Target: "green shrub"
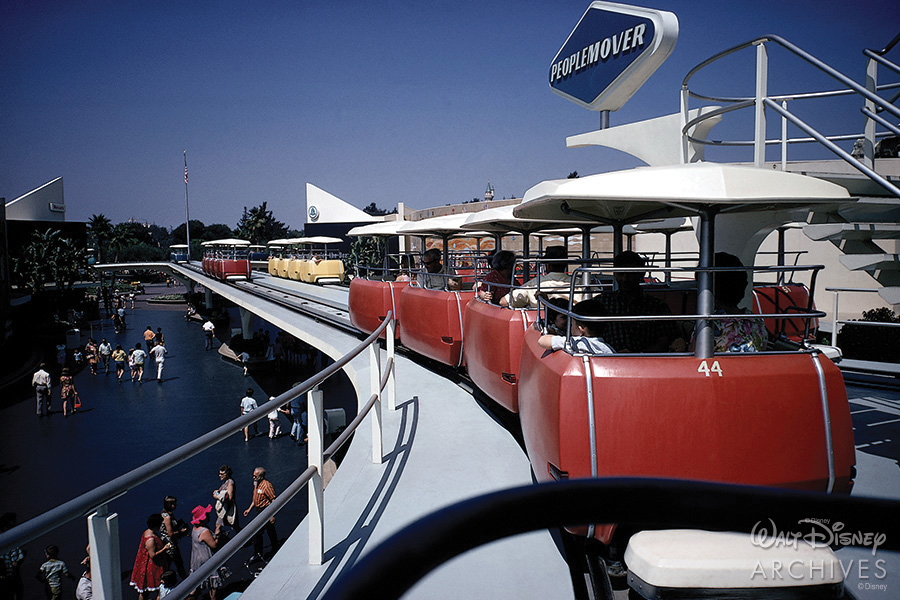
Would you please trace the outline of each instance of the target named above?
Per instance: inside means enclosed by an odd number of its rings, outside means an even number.
[[[842,351],[844,357],[851,359],[900,363],[900,327],[883,327],[845,323],[838,333],[837,342]],[[900,319],[890,308],[882,307],[863,312],[863,317],[860,321],[884,323],[900,323]]]

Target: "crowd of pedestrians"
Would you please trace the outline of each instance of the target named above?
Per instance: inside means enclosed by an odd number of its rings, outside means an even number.
[[[136,553],[130,581],[142,600],[165,596],[178,582],[204,565],[223,544],[241,528],[237,507],[237,486],[230,466],[222,465],[219,470],[220,485],[211,492],[215,503],[199,504],[192,509],[190,525],[176,516],[177,498],[169,496],[164,499],[162,512],[149,515]],[[256,467],[252,473],[251,505],[242,513],[245,518],[254,510],[257,515],[273,502],[277,496],[273,485],[266,477],[266,468]],[[254,554],[247,563],[263,562],[280,547],[274,518],[269,518],[253,538]],[[217,591],[231,573],[226,567],[220,567],[201,583],[193,597],[208,597],[215,600]],[[179,542],[190,536],[190,555],[187,569],[184,563]],[[269,552],[265,552],[264,534],[268,536],[270,544]],[[214,513],[215,521],[211,522]]]
[[[139,598],[151,600],[160,597],[208,560],[229,536],[240,529],[239,515],[259,514],[276,498],[275,490],[262,467],[253,469],[251,501],[243,512],[237,506],[238,487],[228,466],[223,466],[219,473],[221,485],[213,491],[214,504],[201,504],[192,509],[188,523],[176,517],[177,498],[169,496],[164,499],[162,512],[149,516],[140,539],[130,580]],[[78,348],[58,347],[56,367],[42,363],[32,377],[37,414],[42,417],[51,413],[54,382],[60,385],[59,397],[63,414],[67,417],[81,409],[81,399],[75,386],[75,375],[81,372],[92,377],[102,377],[114,373],[118,383],[126,378],[142,383],[151,360],[156,364],[156,380],[162,382],[165,363],[168,353],[162,328],[146,326],[133,346],[124,348],[121,343],[125,328],[126,304],[120,296],[110,317],[117,334],[111,341],[102,336],[99,342],[92,337]],[[59,550],[55,545],[45,548],[46,559],[37,577],[46,588],[48,597],[59,598],[67,577],[77,583],[75,598],[91,598],[90,565],[84,560],[85,570],[79,577],[77,570],[73,574],[59,558]],[[270,440],[282,437],[281,414],[290,420],[290,437],[295,443],[306,443],[305,401],[299,400],[259,416],[268,420]],[[279,333],[275,344],[270,344],[267,330],[258,333],[271,360],[277,345],[281,367],[299,360],[305,364],[325,361],[313,349],[286,334]],[[253,540],[254,553],[249,562],[264,561],[279,548],[275,519],[267,520]],[[22,598],[21,594],[7,594],[6,590],[15,584],[12,572],[17,572],[22,556],[16,558],[15,549],[2,555],[4,568],[11,576],[0,575],[0,598]],[[222,586],[227,570],[219,570],[205,581],[193,596],[216,598],[216,590]],[[248,388],[241,404],[241,414],[258,409],[253,388]],[[202,322],[207,348],[213,348],[215,328],[211,321]],[[252,422],[244,431],[246,440],[258,433],[257,424]],[[0,524],[9,529],[11,521],[4,516]],[[190,549],[181,541],[190,537]],[[268,536],[270,547],[264,545],[264,536]],[[69,590],[63,597],[72,597]]]

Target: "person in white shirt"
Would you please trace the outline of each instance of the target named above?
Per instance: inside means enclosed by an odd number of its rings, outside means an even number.
[[[602,322],[576,319],[572,319],[571,336],[546,334],[541,336],[537,342],[540,347],[554,351],[563,350],[571,354],[612,354],[616,351],[603,340],[602,335],[604,327]],[[598,301],[589,300],[580,302],[574,306],[572,312],[576,315],[586,317],[596,317],[605,316],[609,314]]]
[[[102,363],[105,369],[106,374],[109,375],[109,368],[110,360],[113,348],[106,338],[102,338],[102,340],[98,348],[99,355]]]
[[[34,373],[32,383],[36,397],[36,413],[40,418],[46,415],[50,412],[51,394],[51,378],[49,374],[46,370],[46,363],[40,363],[38,371]]]
[[[205,335],[206,341],[206,350],[210,350],[213,346],[213,340],[215,333],[215,327],[213,323],[208,319],[202,326]]]
[[[132,374],[132,382],[135,376],[136,374],[138,383],[142,383],[142,379],[143,375],[145,362],[147,358],[147,354],[141,347],[141,343],[136,343],[132,354],[132,358],[134,365],[134,371]]]
[[[156,363],[157,369],[157,381],[161,382],[167,350],[163,343],[158,343],[149,351]]]
[[[549,297],[561,297],[568,298],[571,276],[567,273],[566,250],[564,246],[549,246],[544,253],[544,260],[553,261],[545,264],[546,273],[535,277],[523,284],[520,288],[514,289],[500,299],[499,304],[504,307],[523,308],[529,308],[533,309],[538,307],[537,294],[542,292]],[[556,294],[550,293],[551,288]]]
[[[257,409],[258,405],[256,401],[253,397],[254,392],[252,388],[247,388],[245,397],[241,400],[240,405],[241,415],[245,415]],[[243,430],[245,438],[245,442],[249,440],[249,429],[251,425],[248,424]],[[252,426],[254,430],[254,437],[258,434],[257,422],[253,422]]]

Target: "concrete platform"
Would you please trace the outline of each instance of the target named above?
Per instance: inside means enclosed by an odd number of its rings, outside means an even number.
[[[398,411],[383,413],[385,462],[381,465],[371,464],[370,428],[364,423],[359,430],[346,457],[325,492],[325,524],[326,558],[324,566],[308,565],[308,529],[305,520],[242,596],[244,600],[292,598],[317,598],[337,578],[377,544],[412,521],[439,508],[476,495],[532,482],[527,458],[509,434],[485,414],[466,391],[401,356],[397,364]],[[546,530],[490,544],[450,562],[417,585],[409,594],[409,598],[496,598],[573,597],[568,571]],[[367,375],[359,372],[360,379],[367,380]]]

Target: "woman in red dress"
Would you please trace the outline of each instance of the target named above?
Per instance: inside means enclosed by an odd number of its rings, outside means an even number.
[[[166,570],[168,563],[168,556],[167,551],[170,544],[163,545],[158,533],[163,523],[163,518],[158,512],[149,516],[147,520],[147,528],[143,533],[132,572],[130,583],[138,592],[140,600],[145,600],[150,597],[150,592],[158,592],[162,573]]]

